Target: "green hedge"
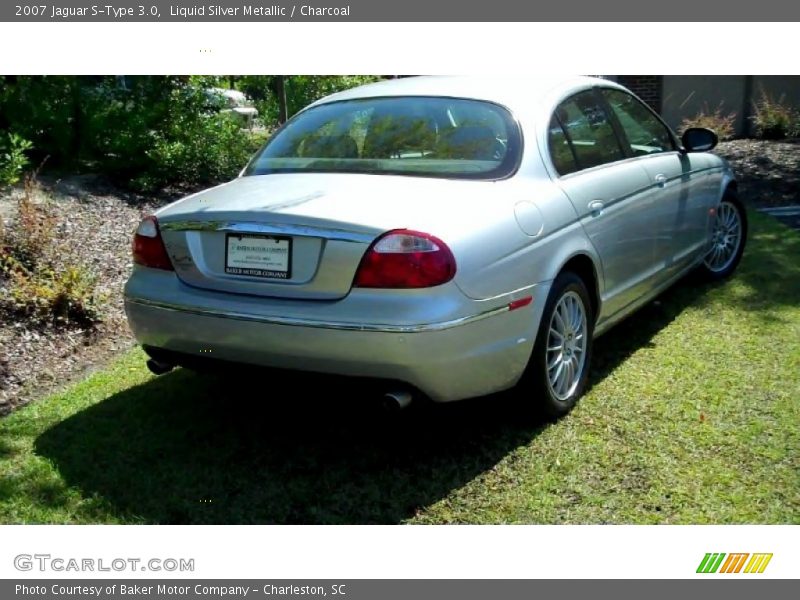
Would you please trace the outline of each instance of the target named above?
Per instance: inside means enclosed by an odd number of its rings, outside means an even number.
[[[323,95],[376,79],[362,76],[232,76],[228,77],[190,76],[0,76],[0,140],[11,139],[11,134],[32,142],[33,147],[24,149],[34,167],[46,159],[48,168],[103,173],[125,185],[144,190],[151,190],[171,184],[197,185],[214,183],[235,177],[275,124],[281,99],[276,95],[279,79],[283,80],[289,115]],[[215,107],[204,90],[211,87],[228,87],[232,85],[250,95],[261,113],[260,122],[266,126],[256,132],[244,129],[233,119]]]

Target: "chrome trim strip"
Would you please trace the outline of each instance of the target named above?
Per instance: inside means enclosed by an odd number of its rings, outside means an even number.
[[[475,322],[510,310],[508,305],[492,308],[476,314],[447,321],[416,325],[368,324],[361,324],[345,322],[312,320],[292,317],[266,316],[228,311],[221,311],[198,307],[192,307],[141,298],[126,297],[124,302],[164,310],[213,317],[277,325],[306,327],[350,331],[392,333],[412,333],[440,331]]]
[[[538,284],[532,284],[506,292],[503,292],[494,296],[489,297],[478,300],[480,302],[487,302],[505,297],[509,297],[515,299],[519,295],[525,292],[532,291]]]
[[[370,244],[378,234],[361,233],[339,229],[306,225],[274,223],[242,222],[212,221],[190,221],[173,221],[159,222],[159,226],[162,231],[212,231],[242,233],[257,233],[270,235],[281,235],[315,237],[330,240]]]

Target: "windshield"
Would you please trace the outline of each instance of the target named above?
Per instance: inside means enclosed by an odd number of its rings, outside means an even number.
[[[518,127],[506,109],[488,102],[442,97],[392,97],[360,99],[323,104],[300,113],[279,130],[248,166],[245,175],[293,172],[348,172],[373,174],[384,173],[444,177],[494,179],[509,176],[517,166],[521,143]]]

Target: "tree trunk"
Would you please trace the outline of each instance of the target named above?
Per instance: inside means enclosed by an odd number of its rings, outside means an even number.
[[[276,77],[276,89],[279,105],[279,123],[282,124],[286,122],[288,118],[287,100],[285,82],[285,76],[281,75]]]
[[[72,133],[70,153],[71,153],[70,162],[75,166],[79,166],[83,148],[83,134],[84,132],[82,99],[80,83],[78,76],[72,76],[70,82],[70,91],[72,110]]]

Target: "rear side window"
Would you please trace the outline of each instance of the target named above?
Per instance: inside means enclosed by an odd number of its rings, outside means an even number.
[[[554,115],[550,123],[548,131],[548,143],[553,164],[559,174],[564,175],[577,171],[578,169],[573,150],[558,119]]]
[[[633,96],[620,90],[605,89],[602,92],[624,131],[632,156],[639,156],[675,150],[672,136],[666,127],[649,109]]]
[[[621,145],[606,111],[593,90],[589,90],[575,95],[559,105],[553,119],[558,121],[567,140],[572,149],[577,169],[585,169],[620,160],[625,157]],[[562,176],[571,170],[562,172],[556,159],[558,153],[563,154],[556,135],[551,135],[549,144],[554,166]],[[568,169],[569,160],[563,166]]]

